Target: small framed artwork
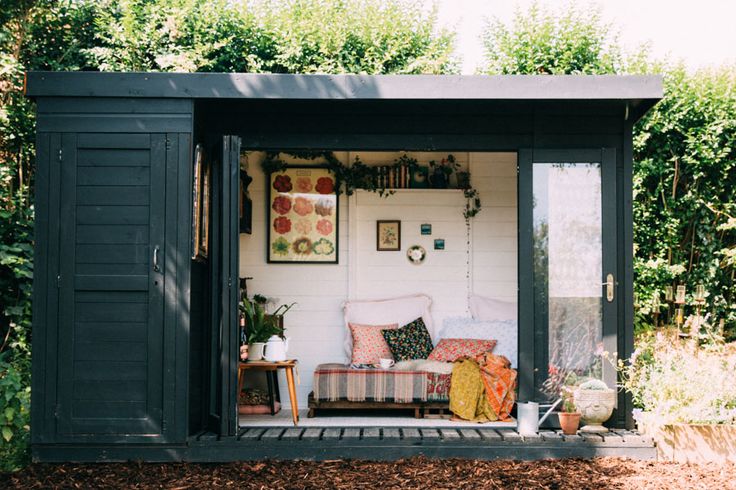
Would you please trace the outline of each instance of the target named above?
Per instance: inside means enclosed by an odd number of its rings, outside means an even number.
[[[421,235],[431,235],[432,233],[432,225],[430,224],[424,223],[426,224],[421,224],[420,227]]]
[[[445,248],[445,240],[443,239],[435,239],[434,242],[434,249],[437,250],[444,250]]]
[[[325,165],[317,166],[289,165],[284,170],[271,173],[268,177],[268,210],[267,263],[309,263],[334,264],[338,263],[338,198],[335,177]]]
[[[401,251],[401,221],[397,220],[379,220],[377,223],[377,251]]]

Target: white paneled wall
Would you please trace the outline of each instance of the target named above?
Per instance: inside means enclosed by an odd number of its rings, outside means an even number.
[[[385,198],[366,191],[340,197],[339,264],[266,264],[266,178],[259,168],[263,153],[251,152],[248,156],[249,173],[254,179],[249,189],[253,203],[253,235],[240,235],[240,276],[254,277],[248,284],[249,294],[259,293],[285,303],[298,302],[285,318],[287,336],[291,338],[289,356],[299,359],[300,384],[297,388],[300,407],[306,407],[307,396],[312,388],[312,374],[317,364],[345,361],[343,346],[345,331],[341,306],[348,298],[367,299],[424,293],[433,298],[433,315],[437,328],[445,316],[467,314],[467,299],[469,288],[482,295],[515,300],[517,287],[516,268],[516,153],[473,153],[453,152],[459,163],[470,170],[473,185],[481,194],[483,209],[471,222],[471,248],[468,256],[467,232],[463,215],[465,200],[461,191],[406,190]],[[376,219],[397,219],[402,221],[402,252],[376,252]],[[357,154],[365,164],[391,163],[400,153],[390,152],[342,152],[335,155],[344,162],[352,162]],[[406,249],[413,244],[420,244],[429,252],[425,264],[412,265],[406,258]],[[433,159],[440,160],[446,153],[418,153],[409,153],[424,164]],[[422,236],[419,229],[422,223],[432,223],[432,235]],[[445,239],[445,251],[433,250],[434,238]],[[287,394],[282,379],[282,394]],[[471,266],[468,278],[468,258]]]

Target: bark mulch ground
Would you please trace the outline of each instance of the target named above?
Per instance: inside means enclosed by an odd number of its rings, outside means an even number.
[[[713,489],[722,490],[736,488],[736,465],[688,465],[609,458],[590,460],[558,460],[527,462],[510,461],[442,460],[412,458],[393,462],[342,461],[314,462],[295,461],[283,462],[257,462],[218,464],[147,464],[143,463],[99,464],[35,464],[18,473],[0,476],[0,488],[114,488],[137,489],[152,488],[185,489],[220,488],[269,489],[441,489],[511,488],[526,489],[599,489],[603,488],[650,489]]]

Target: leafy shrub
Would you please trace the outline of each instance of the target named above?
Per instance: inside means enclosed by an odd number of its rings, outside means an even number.
[[[6,361],[4,355],[0,354],[0,472],[10,472],[21,468],[27,464],[29,460],[28,442],[29,436],[30,412],[30,367],[27,360],[23,360],[13,363]]]
[[[620,363],[624,388],[631,392],[635,405],[640,408],[634,415],[639,419],[656,424],[683,423],[736,424],[736,345],[725,344],[716,337],[709,337],[702,345],[694,339],[681,340],[676,332],[660,331],[643,334],[637,341],[637,347],[628,363]]]

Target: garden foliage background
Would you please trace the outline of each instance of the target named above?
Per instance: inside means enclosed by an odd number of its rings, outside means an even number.
[[[34,148],[33,103],[23,97],[23,73],[32,70],[179,71],[310,73],[456,73],[459,65],[453,54],[454,33],[438,28],[436,16],[414,0],[270,0],[233,2],[225,0],[1,0],[0,13],[0,277],[0,471],[14,469],[26,461],[30,394],[31,308]],[[637,329],[650,329],[651,296],[668,284],[706,284],[711,321],[724,319],[727,336],[736,337],[736,69],[732,66],[689,74],[682,65],[650,60],[645,48],[629,54],[620,49],[614,28],[604,23],[596,10],[571,8],[559,14],[536,7],[518,14],[510,26],[491,21],[484,35],[487,63],[485,73],[665,73],[665,98],[635,127],[635,195],[634,206],[636,254]]]

